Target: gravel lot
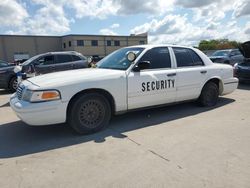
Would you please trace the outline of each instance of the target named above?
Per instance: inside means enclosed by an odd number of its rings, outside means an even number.
[[[109,127],[101,132],[93,135],[85,136],[76,135],[67,125],[56,125],[40,127],[30,127],[21,122],[10,109],[8,102],[10,94],[0,89],[0,188],[31,187],[98,187],[102,188],[121,187],[188,187],[192,188],[211,187],[235,187],[239,188],[250,187],[250,85],[241,85],[234,93],[220,98],[218,105],[214,108],[206,108],[198,107],[192,103],[188,103],[167,107],[135,112],[113,118]]]

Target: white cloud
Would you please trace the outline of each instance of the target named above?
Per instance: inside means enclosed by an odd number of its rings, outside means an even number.
[[[67,1],[67,6],[74,9],[76,13],[76,18],[90,17],[102,19],[107,18],[107,16],[111,15],[115,15],[117,9],[116,4],[114,4],[112,0],[104,0],[106,1],[100,0],[93,0],[89,1],[81,0],[72,0],[68,2]]]
[[[200,25],[194,24],[189,20],[188,20],[186,16],[176,15],[166,15],[162,20],[158,19],[154,19],[147,23],[138,26],[131,30],[131,32],[136,34],[145,32],[149,32],[149,43],[155,44],[160,43],[167,43],[185,45],[197,45],[200,40],[218,39],[227,38],[231,40],[243,41],[249,39],[250,23],[248,28],[243,29],[237,26],[237,24],[233,21],[226,24],[221,24],[217,22],[213,22],[209,25],[205,24],[206,25]]]
[[[17,0],[1,0],[0,7],[0,20],[1,26],[18,26],[22,24],[25,18],[26,18],[29,16],[24,6],[16,1]]]
[[[217,1],[211,0],[191,0],[193,1],[189,0],[176,0],[175,3],[177,5],[179,5],[186,8],[194,8],[206,6],[211,4]]]
[[[64,33],[70,31],[70,23],[75,21],[73,20],[75,19],[69,19],[65,16],[63,7],[56,4],[52,3],[49,1],[33,0],[33,2],[37,4],[42,5],[42,7],[36,11],[34,16],[27,19],[23,23],[18,29],[19,30],[14,30],[8,31],[8,33],[17,34],[31,34],[46,35],[51,34]]]
[[[239,17],[245,17],[250,15],[250,0],[196,0],[192,1],[186,0],[150,0],[146,1],[142,0],[93,0],[89,1],[85,0],[32,0],[31,3],[38,5],[36,10],[32,11],[33,15],[28,14],[28,7],[16,0],[2,0],[0,4],[0,20],[1,26],[11,28],[7,33],[16,34],[62,34],[70,31],[70,24],[76,22],[84,17],[99,19],[106,19],[112,16],[121,16],[142,14],[147,17],[146,22],[131,29],[131,33],[138,33],[149,32],[149,41],[152,43],[172,43],[192,45],[197,44],[200,39],[225,38],[240,40],[249,40],[250,30],[250,26],[249,21],[247,24],[239,26],[238,21]],[[101,29],[99,34],[110,35],[116,35],[120,26],[117,22],[109,26]],[[192,10],[187,12],[189,15],[182,15],[186,10]]]
[[[120,27],[120,24],[116,23],[115,23],[110,26],[108,27],[110,28],[105,28],[100,30],[99,33],[103,35],[119,35],[114,31],[113,30]]]
[[[233,15],[236,17],[247,16],[245,15],[250,15],[250,1],[248,0],[241,0],[243,1],[238,1],[235,3],[235,7]]]
[[[139,0],[136,1],[132,0],[93,0],[89,1],[81,0],[72,0],[66,3],[62,0],[67,6],[72,8],[76,13],[76,18],[90,17],[95,18],[104,19],[112,15],[132,15],[139,14],[160,15],[172,9],[173,1],[175,0],[170,0],[166,1],[162,0],[147,0],[149,1]],[[37,0],[40,1],[42,0]]]
[[[120,26],[120,24],[116,23],[114,24],[113,24],[109,27],[113,29],[115,28],[119,28]]]
[[[167,0],[169,1],[163,0],[146,0],[148,1],[142,0],[136,0],[138,1],[130,0],[114,0],[119,6],[117,13],[120,14],[128,15],[133,14],[141,14],[139,13],[147,14],[160,15],[167,12],[167,11],[171,10],[174,2],[174,0]]]
[[[138,26],[131,30],[131,33],[136,34],[147,32],[150,34],[154,35],[161,34],[170,34],[179,33],[183,30],[185,29],[186,21],[187,20],[185,16],[175,15],[166,15],[162,20],[158,20],[154,19],[150,22],[148,23],[146,23],[140,26]]]
[[[106,28],[105,29],[101,29],[100,32],[100,34],[105,35],[117,35],[117,33],[110,29]]]

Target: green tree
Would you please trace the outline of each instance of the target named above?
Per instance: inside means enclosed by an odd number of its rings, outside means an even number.
[[[218,39],[216,40],[204,40],[200,41],[198,48],[201,50],[216,50],[223,49],[238,48],[238,47],[240,43],[236,41],[230,41],[227,39]]]

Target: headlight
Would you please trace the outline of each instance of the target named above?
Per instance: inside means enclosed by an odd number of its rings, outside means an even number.
[[[61,96],[59,91],[55,90],[36,91],[29,90],[25,90],[22,97],[22,100],[30,102],[37,102],[50,101],[57,100],[61,99]]]

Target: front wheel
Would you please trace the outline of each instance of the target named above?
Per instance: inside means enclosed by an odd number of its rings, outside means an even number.
[[[198,101],[201,106],[205,106],[210,107],[216,105],[218,100],[219,94],[219,89],[217,85],[213,82],[208,82],[203,88],[200,96],[198,100]]]
[[[70,107],[68,117],[68,122],[69,124],[77,133],[82,134],[87,134],[96,132],[102,129],[106,126],[107,126],[111,117],[111,108],[108,100],[103,96],[97,93],[92,93],[88,94],[84,94],[80,96],[73,100],[72,105],[70,105]]]
[[[13,79],[12,77],[9,83],[9,89],[12,91],[10,92],[15,92],[16,91],[18,86],[18,82],[17,77],[13,77]]]

